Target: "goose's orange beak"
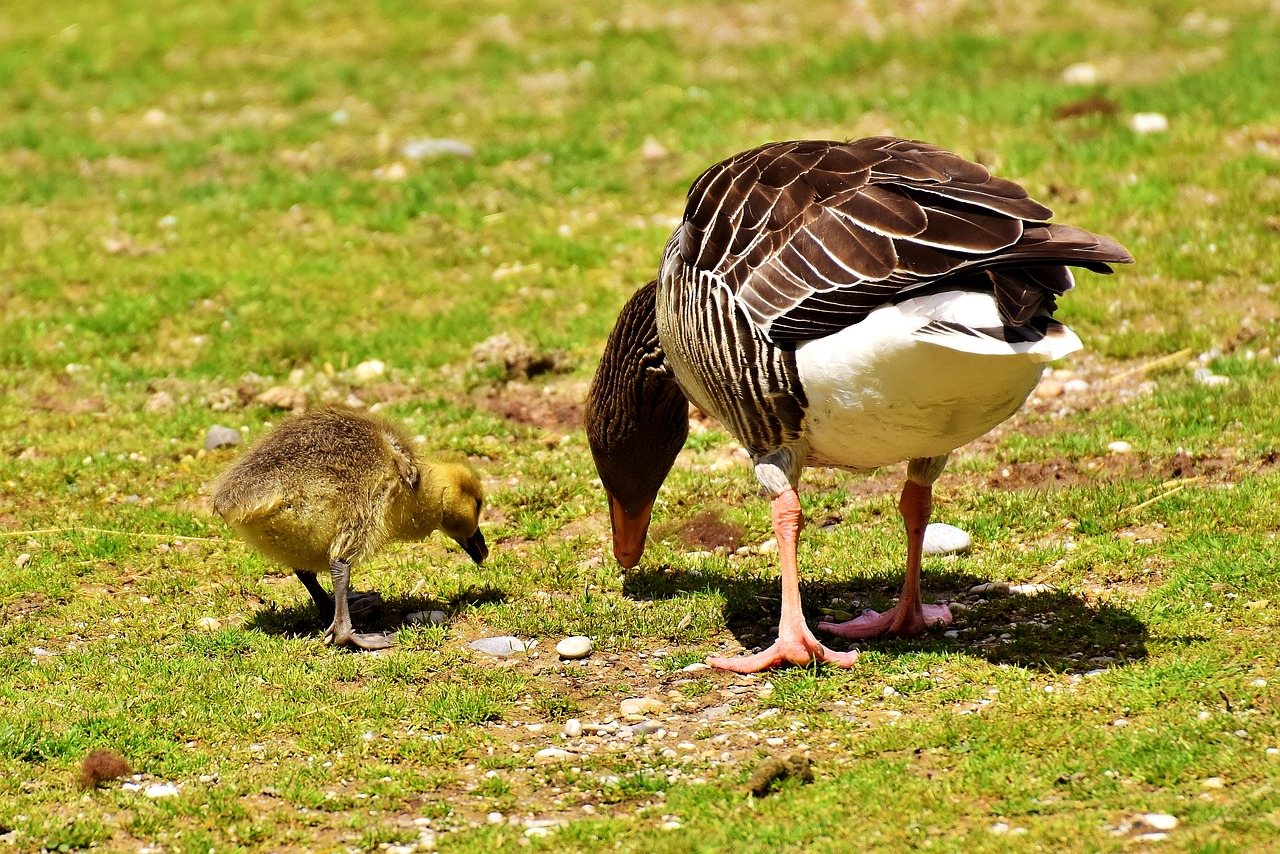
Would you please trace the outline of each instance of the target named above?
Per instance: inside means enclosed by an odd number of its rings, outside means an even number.
[[[650,523],[653,501],[649,502],[633,514],[627,512],[610,493],[608,497],[615,558],[622,567],[629,569],[634,567],[639,563],[644,551],[647,532]]]

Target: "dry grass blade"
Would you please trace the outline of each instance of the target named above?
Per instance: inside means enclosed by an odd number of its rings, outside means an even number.
[[[1175,352],[1152,360],[1121,372],[1110,377],[1108,381],[1113,384],[1118,384],[1133,376],[1142,374],[1155,368],[1181,361],[1191,356],[1194,351],[1192,348],[1184,348]]]

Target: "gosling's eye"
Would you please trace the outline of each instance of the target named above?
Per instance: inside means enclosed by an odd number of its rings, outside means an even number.
[[[482,504],[482,500],[478,498],[475,501],[475,508],[477,515],[481,512]]]

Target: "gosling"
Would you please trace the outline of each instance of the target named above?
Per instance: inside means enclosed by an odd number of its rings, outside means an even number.
[[[381,601],[378,593],[350,594],[350,568],[393,540],[420,541],[438,527],[457,542],[478,565],[489,553],[479,524],[484,494],[476,472],[466,461],[441,458],[419,461],[403,431],[382,418],[346,407],[329,406],[290,417],[243,454],[214,484],[213,507],[250,545],[292,569],[306,588],[324,620],[331,621],[323,642],[374,650],[392,646],[388,635],[353,632],[351,611],[371,610]],[[332,578],[333,596],[326,594],[315,574],[327,568]]]

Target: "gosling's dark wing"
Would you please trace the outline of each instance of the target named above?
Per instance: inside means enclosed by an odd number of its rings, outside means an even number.
[[[880,136],[854,142],[796,141],[770,144],[742,153],[706,170],[692,186],[682,226],[671,248],[691,273],[708,273],[722,281],[757,326],[775,343],[823,337],[858,322],[878,306],[939,285],[994,291],[1009,324],[1023,325],[1073,285],[1067,264],[1110,273],[1109,263],[1131,263],[1131,255],[1111,239],[1074,227],[1045,223],[1053,213],[1014,182],[991,175],[985,167],[925,142]]]

